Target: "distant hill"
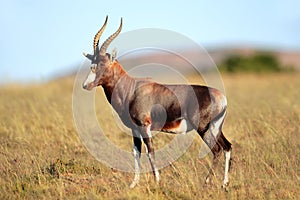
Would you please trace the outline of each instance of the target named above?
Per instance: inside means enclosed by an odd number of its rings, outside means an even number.
[[[163,52],[156,53],[142,54],[133,58],[119,59],[126,69],[126,66],[137,66],[144,63],[158,63],[167,65],[171,66],[176,69],[182,72],[186,70],[188,71],[191,69],[187,66],[191,64],[189,63],[181,57],[193,60],[193,64],[197,65],[203,70],[207,69],[213,65],[214,63],[218,66],[228,58],[231,56],[236,56],[236,55],[248,57],[258,53],[264,53],[273,55],[279,62],[280,66],[289,68],[293,68],[297,71],[300,71],[300,51],[275,51],[241,47],[241,48],[218,48],[208,50],[209,58],[205,51],[200,52],[192,49],[187,48],[182,50],[181,49],[182,55],[174,55],[169,53]]]
[[[184,53],[181,55],[174,55],[165,52],[140,54],[139,56],[120,58],[119,60],[126,70],[127,70],[133,67],[149,63],[159,63],[163,65],[170,66],[176,69],[181,72],[186,72],[190,73],[191,71],[190,63],[188,62],[188,57],[197,62],[195,64],[203,70],[209,69],[214,63],[218,66],[228,58],[233,55],[250,56],[258,52],[265,52],[270,53],[276,57],[282,66],[289,67],[293,67],[296,71],[300,71],[300,51],[276,51],[264,50],[252,48],[246,48],[242,47],[240,48],[216,48],[207,50],[210,57],[208,57],[205,51],[201,52],[186,48],[180,51]],[[78,65],[72,70],[68,70],[63,72],[53,74],[50,79],[59,79],[67,77],[73,77],[77,74]],[[139,71],[140,74],[134,74],[137,75],[142,75],[140,76],[148,75],[153,73],[153,69],[150,65],[149,67]],[[185,61],[181,56],[187,58]]]
[[[225,49],[210,50],[209,53],[212,58],[217,65],[221,63],[227,58],[232,55],[238,55],[249,56],[254,54],[258,52],[264,52],[272,54],[277,57],[281,65],[288,67],[293,67],[295,70],[300,71],[300,51],[275,51],[258,49],[250,48],[223,48]]]

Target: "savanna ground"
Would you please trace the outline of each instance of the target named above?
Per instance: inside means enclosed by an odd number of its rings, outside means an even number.
[[[3,86],[0,90],[0,199],[175,199],[300,199],[300,101],[300,74],[294,73],[287,74],[271,74],[249,75],[245,74],[223,75],[229,106],[224,128],[224,133],[233,144],[232,165],[230,172],[230,184],[227,192],[221,189],[224,157],[215,171],[216,175],[208,186],[203,187],[204,180],[211,162],[211,156],[199,160],[199,150],[202,143],[201,139],[196,137],[188,151],[178,160],[171,165],[161,170],[161,181],[158,187],[155,183],[151,173],[142,175],[139,185],[132,190],[128,187],[133,178],[133,174],[114,170],[97,161],[90,155],[81,142],[74,126],[72,111],[72,96],[73,78],[67,78],[40,85],[21,86],[17,85]],[[112,132],[106,136],[130,152],[132,148],[132,140],[130,136],[122,134],[112,121],[106,121],[105,126]],[[101,91],[96,99],[97,110],[102,116],[100,122],[110,116],[110,108],[105,101],[101,100]],[[155,147],[162,145],[164,140],[168,140],[173,136],[159,134],[153,138]]]

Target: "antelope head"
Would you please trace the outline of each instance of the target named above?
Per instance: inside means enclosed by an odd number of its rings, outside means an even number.
[[[101,83],[105,80],[101,80],[105,77],[103,75],[111,65],[110,54],[106,53],[107,48],[110,44],[118,35],[121,31],[122,27],[122,17],[121,20],[120,25],[117,31],[110,36],[102,45],[100,49],[99,48],[99,40],[106,27],[108,18],[106,15],[106,19],[103,25],[100,29],[96,34],[94,38],[93,45],[94,54],[93,55],[85,53],[83,53],[84,56],[88,58],[91,62],[90,72],[87,77],[83,84],[83,88],[89,90],[90,90],[97,86],[101,85]]]

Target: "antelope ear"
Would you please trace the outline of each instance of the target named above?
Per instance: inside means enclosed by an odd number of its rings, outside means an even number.
[[[115,47],[112,52],[111,61],[112,62],[116,59],[117,51],[117,50]]]
[[[106,53],[106,56],[110,62],[111,59],[111,55],[108,53]]]
[[[93,61],[94,57],[94,55],[88,54],[84,52],[83,51],[83,55],[89,59],[89,60]]]

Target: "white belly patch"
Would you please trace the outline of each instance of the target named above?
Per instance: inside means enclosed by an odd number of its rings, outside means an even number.
[[[187,123],[185,119],[182,119],[179,124],[175,127],[171,127],[166,129],[163,129],[163,131],[172,133],[181,134],[185,134],[187,130]]]

